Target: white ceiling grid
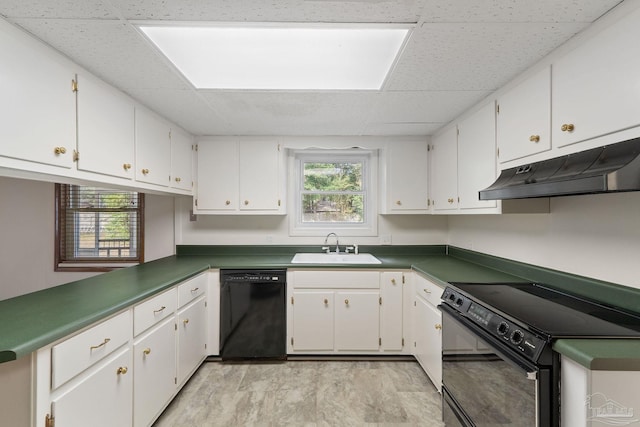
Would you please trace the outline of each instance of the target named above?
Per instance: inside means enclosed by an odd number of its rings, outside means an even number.
[[[166,0],[0,0],[0,15],[30,32],[100,77],[196,135],[429,135],[507,82],[620,2],[616,0],[354,0],[341,1],[319,0]],[[372,22],[417,23],[412,36],[382,91],[196,91],[151,45],[134,27],[134,23],[145,20],[160,21],[277,22]]]

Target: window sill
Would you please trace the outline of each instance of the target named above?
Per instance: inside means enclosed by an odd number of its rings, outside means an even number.
[[[55,266],[55,272],[106,272],[138,265],[140,264],[136,262],[110,263],[80,263],[67,262],[63,263],[60,263]]]

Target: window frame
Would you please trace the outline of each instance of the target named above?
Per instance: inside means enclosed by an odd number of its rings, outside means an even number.
[[[81,185],[55,183],[55,212],[54,271],[59,272],[106,272],[139,264],[144,263],[144,219],[145,215],[144,194],[137,191],[138,201],[137,215],[138,213],[136,244],[138,251],[138,256],[135,258],[98,258],[70,259],[65,256],[66,251],[63,249],[63,245],[67,243],[62,236],[67,232],[63,228],[66,221],[63,220],[66,214],[66,204],[63,198],[63,186],[70,187],[84,187]]]
[[[378,155],[378,150],[372,149],[350,148],[348,149],[306,149],[290,150],[291,182],[290,188],[291,200],[290,206],[289,235],[294,236],[324,236],[330,232],[336,232],[342,236],[378,236],[377,222],[378,218],[377,203],[377,189],[375,185],[377,181]],[[330,223],[320,222],[311,224],[302,222],[303,209],[302,205],[304,189],[304,162],[320,163],[351,162],[362,162],[362,192],[364,196],[364,222],[360,224],[341,222]]]

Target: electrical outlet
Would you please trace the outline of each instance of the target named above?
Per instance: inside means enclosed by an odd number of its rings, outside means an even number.
[[[391,245],[392,243],[392,236],[390,235],[381,235],[379,240],[381,245]]]

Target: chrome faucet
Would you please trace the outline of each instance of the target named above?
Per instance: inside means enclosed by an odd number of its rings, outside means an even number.
[[[331,232],[326,236],[324,241],[324,245],[327,245],[329,237],[333,235],[336,239],[336,247],[335,252],[338,253],[340,252],[339,245],[339,239],[337,234],[333,232]],[[330,247],[328,246],[324,246],[323,245],[322,250],[326,250],[327,253],[330,253]]]

